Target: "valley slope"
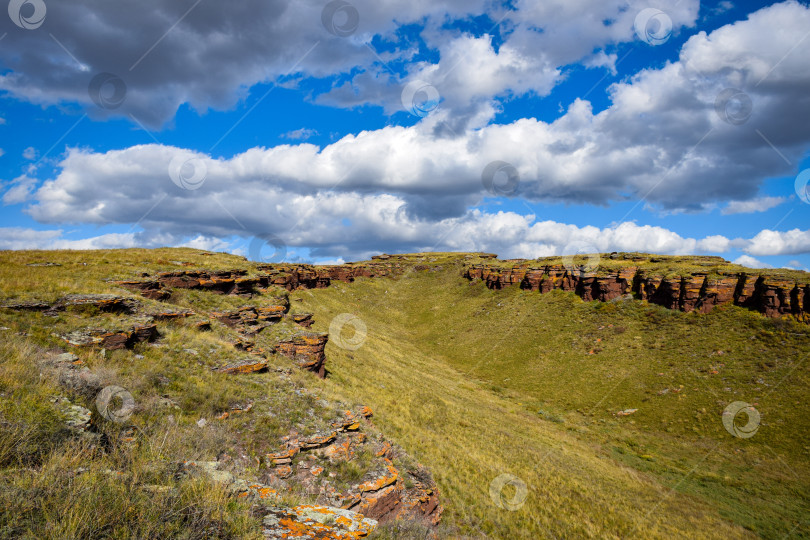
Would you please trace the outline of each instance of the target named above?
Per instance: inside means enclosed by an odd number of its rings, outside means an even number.
[[[598,300],[573,279],[563,271],[555,286],[541,287],[549,268],[562,268],[562,260],[500,261],[487,254],[424,253],[331,267],[253,264],[238,257],[184,249],[91,252],[2,252],[0,282],[3,370],[0,380],[0,497],[0,537],[24,530],[43,534],[47,520],[59,519],[64,531],[80,531],[89,505],[102,515],[104,526],[85,536],[173,534],[275,538],[290,509],[328,502],[381,521],[369,538],[671,538],[776,538],[810,536],[810,492],[809,327],[803,320],[805,273],[776,271],[766,276],[716,259],[654,257],[640,254],[604,255],[596,275],[620,275],[630,260],[634,277],[656,275],[652,284],[679,283],[677,309],[668,309],[630,283]],[[84,365],[105,384],[120,384],[137,396],[134,414],[127,425],[104,421],[95,410],[84,435],[62,428],[63,412],[91,408],[95,396],[66,384]],[[744,273],[755,276],[760,304],[740,300],[740,278],[705,309],[717,280]],[[748,403],[760,415],[753,434],[738,431],[746,416],[724,425],[723,411],[734,402]],[[77,352],[76,365],[57,373],[43,361],[62,351]],[[78,294],[108,294],[121,299],[77,310]],[[767,283],[782,283],[779,309],[764,309]],[[681,310],[696,281],[702,279],[691,309]],[[109,480],[110,474],[126,476],[124,492]],[[360,525],[345,538],[364,536],[373,526]],[[526,281],[526,268],[545,268],[535,279]],[[94,325],[105,326],[107,333],[89,332]],[[257,528],[257,503],[265,522]],[[343,444],[350,459],[337,459]],[[137,508],[144,521],[126,513]]]

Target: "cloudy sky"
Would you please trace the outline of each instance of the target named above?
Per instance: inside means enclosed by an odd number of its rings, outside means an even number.
[[[237,2],[214,0],[72,0],[10,0],[0,19],[0,249],[190,246],[242,254],[257,260],[353,261],[381,252],[472,250],[525,258],[588,251],[643,251],[674,254],[714,254],[752,266],[810,268],[810,5],[800,2],[609,0],[248,0]]]

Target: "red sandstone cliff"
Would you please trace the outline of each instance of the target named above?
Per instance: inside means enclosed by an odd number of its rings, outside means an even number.
[[[810,320],[810,284],[776,277],[743,273],[720,273],[696,272],[676,277],[667,277],[647,273],[637,267],[629,267],[614,271],[591,273],[572,271],[558,265],[532,266],[525,263],[508,268],[492,265],[473,265],[465,270],[464,276],[470,280],[481,279],[489,289],[499,289],[515,284],[522,288],[543,293],[556,289],[574,292],[585,300],[609,301],[630,293],[636,298],[669,308],[687,312],[696,311],[707,313],[717,305],[732,304],[757,311],[768,317],[778,317],[790,315],[802,320]]]

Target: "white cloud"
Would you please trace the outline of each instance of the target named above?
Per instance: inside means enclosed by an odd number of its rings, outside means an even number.
[[[29,160],[35,160],[37,157],[38,153],[36,149],[32,147],[27,147],[23,152],[22,156],[26,159]]]
[[[665,254],[724,254],[731,248],[731,242],[721,235],[700,239],[684,237],[665,228],[626,222],[614,227],[579,226],[551,221],[537,221],[534,215],[520,215],[512,212],[484,213],[478,210],[470,211],[460,217],[430,222],[411,219],[397,210],[402,202],[394,199],[365,198],[343,195],[314,201],[306,198],[290,209],[291,216],[307,212],[300,227],[277,234],[293,253],[296,246],[312,247],[312,257],[351,260],[364,259],[381,251],[405,252],[428,251],[481,251],[496,252],[503,258],[530,258],[564,254],[566,249],[592,252],[635,251]],[[20,228],[0,228],[0,249],[103,249],[127,247],[153,247],[172,245],[243,254],[248,238],[235,235],[225,238],[197,232],[184,235],[166,235],[147,227],[144,231],[136,233],[114,233],[78,240],[64,239],[61,230],[39,231]],[[743,255],[734,262],[758,269],[769,266],[749,255]],[[745,245],[753,246],[763,234],[773,231],[764,231],[752,239],[740,239]],[[348,228],[334,224],[343,220],[353,220]],[[760,254],[755,250],[744,249],[747,253]],[[762,255],[778,255],[783,253],[769,252]],[[810,253],[809,245],[803,253]]]
[[[730,201],[727,205],[721,212],[724,215],[728,215],[744,213],[752,213],[763,212],[787,202],[787,198],[783,197],[763,197],[745,201]]]
[[[518,1],[513,8],[483,0],[352,0],[360,21],[355,34],[345,39],[331,35],[320,23],[325,2],[318,0],[277,0],[239,4],[202,2],[185,15],[186,7],[170,3],[157,3],[144,10],[141,1],[121,0],[112,4],[96,0],[80,0],[48,6],[48,31],[67,44],[75,61],[50,40],[42,40],[33,33],[9,33],[0,52],[0,62],[13,71],[0,75],[0,87],[14,96],[37,104],[82,103],[93,116],[132,114],[147,125],[158,126],[168,122],[183,102],[200,111],[232,108],[256,83],[272,81],[294,69],[297,77],[330,78],[338,74],[368,73],[387,86],[387,69],[367,47],[376,35],[396,48],[385,53],[387,63],[412,62],[415,44],[403,41],[397,31],[405,25],[424,25],[421,35],[431,52],[444,54],[440,62],[447,95],[464,94],[465,85],[473,86],[469,92],[522,93],[529,89],[543,91],[556,68],[579,60],[612,43],[633,41],[632,20],[637,12],[651,3],[668,10],[676,29],[695,23],[699,0],[686,0],[671,8],[662,0],[608,0],[598,3],[579,0]],[[486,13],[499,24],[506,39],[497,54],[491,51],[480,64],[473,54],[463,58],[457,55],[465,44],[487,50],[487,42],[474,43],[449,24]],[[120,107],[108,110],[95,107],[87,90],[92,76],[107,71],[121,78],[126,86],[126,98]],[[393,97],[392,88],[371,88],[366,102],[379,102],[379,91]],[[456,74],[446,59],[455,54],[461,61]],[[408,65],[409,73],[417,72],[420,66]],[[493,76],[489,81],[478,70]]]
[[[514,213],[487,215],[469,211],[486,196],[480,175],[495,159],[513,164],[521,176],[516,196],[534,200],[603,204],[622,199],[641,199],[671,209],[703,209],[718,201],[733,201],[738,208],[757,195],[762,179],[788,170],[782,159],[756,131],[767,135],[785,156],[799,160],[810,139],[810,126],[797,111],[810,110],[810,73],[803,60],[810,55],[810,40],[802,40],[810,23],[810,9],[796,2],[781,3],[752,14],[748,20],[688,39],[678,60],[657,69],[648,69],[611,88],[611,107],[595,115],[589,102],[577,99],[562,117],[550,123],[528,118],[473,130],[457,130],[456,113],[463,102],[474,101],[471,125],[485,124],[495,106],[491,97],[547,91],[554,83],[560,58],[580,59],[594,53],[593,42],[631,40],[633,10],[620,11],[621,24],[604,25],[604,13],[581,2],[554,4],[520,2],[528,21],[557,9],[570,25],[575,19],[599,25],[595,39],[551,38],[562,30],[549,26],[544,33],[516,23],[510,38],[496,49],[488,37],[478,38],[456,33],[450,39],[429,24],[424,36],[444,52],[437,65],[419,65],[412,74],[435,79],[449,105],[410,128],[392,126],[348,136],[323,148],[307,143],[250,149],[227,160],[195,152],[208,172],[203,186],[185,192],[170,181],[167,170],[172,158],[192,151],[152,144],[102,152],[71,148],[59,165],[59,172],[35,192],[28,213],[43,223],[141,224],[148,236],[175,239],[247,236],[268,232],[280,235],[291,246],[313,246],[321,256],[338,257],[397,247],[406,250],[427,249],[434,245],[471,246],[524,255],[555,253],[570,241],[588,241],[605,250],[641,250],[674,253],[728,249],[732,245],[751,255],[808,252],[807,231],[764,231],[751,240],[732,240],[716,235],[701,239],[685,238],[663,228],[626,224],[610,229],[531,221]],[[728,86],[741,87],[754,103],[751,119],[739,126],[725,122],[716,111],[716,96]],[[688,1],[673,18],[688,25],[697,5]],[[403,19],[431,8],[426,1],[404,11]],[[366,46],[350,39],[335,45],[335,52],[346,52],[342,47]],[[28,192],[19,187],[8,200],[23,201]],[[326,65],[307,64],[310,70],[326,74]],[[476,52],[469,61],[463,54],[465,47]],[[781,29],[775,37],[767,37],[771,28]]]
[[[733,263],[743,266],[751,268],[759,269],[772,268],[772,266],[765,263],[753,257],[746,255],[742,255],[733,261]]]
[[[9,205],[22,203],[30,200],[32,194],[36,188],[37,179],[25,175],[21,175],[8,183],[9,187],[2,196],[2,201],[4,205]]]
[[[769,230],[765,229],[756,235],[745,249],[745,252],[755,256],[774,255],[788,255],[810,253],[810,230],[803,231],[798,229],[782,232]]]
[[[310,138],[319,134],[317,130],[313,129],[302,128],[285,133],[282,137],[293,140],[306,140]]]
[[[711,253],[723,253],[729,250],[731,246],[731,243],[729,239],[720,235],[713,235],[703,239],[698,242],[697,247],[700,251]]]
[[[133,247],[137,246],[134,234],[120,234],[116,233],[102,235],[95,237],[77,240],[63,239],[63,230],[39,230],[17,227],[0,227],[0,249],[7,250],[56,249],[107,249]]]
[[[706,253],[722,255],[737,245],[747,254],[735,259],[736,263],[755,268],[771,267],[750,255],[782,255],[786,253],[810,253],[810,231],[792,231],[781,233],[764,230],[751,239],[730,240],[718,235],[698,239],[685,237],[662,227],[625,222],[612,227],[579,226],[552,221],[537,221],[534,215],[520,215],[513,212],[486,213],[473,209],[461,216],[433,221],[413,219],[401,211],[403,201],[386,195],[365,197],[354,194],[330,194],[315,199],[306,196],[295,199],[280,218],[284,226],[279,228],[268,222],[265,231],[280,238],[288,248],[288,254],[295,253],[295,247],[310,247],[312,257],[348,260],[365,259],[380,251],[403,252],[434,251],[484,251],[497,253],[503,258],[531,258],[563,254],[567,251],[594,252],[631,251],[678,255]],[[145,230],[135,233],[114,233],[78,240],[64,239],[61,230],[39,231],[20,228],[0,228],[0,249],[103,249],[129,247],[183,246],[214,251],[226,251],[243,255],[250,235],[238,230],[235,222],[228,228],[224,211],[213,217],[202,233],[186,226],[186,233],[166,234],[143,223]],[[788,247],[784,241],[781,248],[764,251],[757,248],[763,242],[779,243],[778,237],[789,238],[800,234],[805,240],[804,248]],[[788,264],[798,268],[798,260]],[[241,219],[246,216],[235,210]]]

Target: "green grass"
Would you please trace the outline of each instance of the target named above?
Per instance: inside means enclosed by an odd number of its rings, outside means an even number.
[[[506,269],[519,265],[526,265],[530,268],[541,268],[545,266],[565,266],[566,262],[573,266],[591,267],[593,272],[600,274],[608,273],[631,267],[637,268],[645,274],[670,278],[688,276],[693,273],[704,273],[711,277],[727,276],[742,273],[758,276],[759,275],[806,284],[810,283],[810,275],[803,271],[787,269],[752,269],[727,261],[720,257],[712,256],[677,256],[655,255],[631,252],[623,253],[579,254],[565,260],[561,256],[546,257],[530,260],[497,260],[491,259],[475,262]]]
[[[332,317],[346,310],[360,317],[368,327],[367,341],[356,352],[326,347],[333,376],[321,385],[336,396],[362,397],[381,412],[381,426],[434,471],[449,509],[447,519],[465,534],[567,537],[663,537],[697,533],[700,537],[744,537],[753,533],[770,539],[810,534],[806,520],[810,507],[807,385],[810,344],[807,325],[769,319],[733,306],[705,315],[674,312],[639,302],[608,304],[583,302],[572,293],[557,291],[543,295],[514,288],[494,292],[460,278],[461,268],[451,261],[443,261],[443,271],[410,273],[399,281],[369,280],[322,290],[296,292],[306,309],[315,313],[316,328],[326,329]],[[752,439],[735,439],[722,427],[721,412],[732,401],[754,402],[762,417],[762,426]],[[515,475],[527,484],[530,492],[524,506],[514,513],[495,507],[488,495],[489,482],[502,472]],[[634,415],[617,417],[615,412],[636,407]]]
[[[282,447],[282,438],[295,430],[306,435],[327,429],[348,405],[326,402],[305,387],[315,375],[295,369],[291,360],[275,355],[269,356],[270,371],[241,377],[214,372],[213,368],[252,357],[233,348],[236,332],[215,321],[211,332],[199,332],[183,321],[158,322],[160,337],[155,344],[137,344],[133,350],[101,351],[96,348],[72,348],[57,335],[84,327],[129,328],[139,317],[89,311],[61,312],[53,318],[36,312],[0,311],[0,454],[0,538],[260,538],[260,521],[248,505],[238,502],[203,477],[177,477],[181,462],[224,460],[241,479],[259,481],[267,471],[259,460]],[[69,293],[111,293],[138,299],[146,312],[165,310],[167,305],[143,299],[108,282],[110,277],[130,279],[146,272],[188,268],[165,261],[195,261],[202,268],[223,269],[238,267],[245,260],[230,255],[202,254],[194,250],[125,250],[105,252],[0,252],[0,287],[2,298],[32,298],[52,301]],[[88,439],[67,429],[61,409],[52,402],[59,396],[93,410],[93,396],[59,386],[56,376],[39,365],[48,354],[71,351],[101,379],[101,385],[120,385],[133,395],[136,410],[125,426],[108,422],[93,413],[99,437]],[[234,309],[247,302],[242,298],[179,290],[172,299],[173,305],[202,311]],[[282,504],[313,503],[312,496],[294,490],[282,493]],[[289,332],[298,326],[285,322],[263,332],[262,339],[271,343],[275,334]],[[252,305],[273,305],[281,291],[269,291],[248,301]],[[251,411],[216,420],[221,413],[252,402]],[[27,262],[54,261],[63,266],[27,267]],[[208,421],[204,429],[196,425],[199,419]]]
[[[0,309],[0,368],[0,537],[58,538],[213,537],[251,538],[261,533],[250,508],[227,497],[219,486],[175,474],[180,460],[230,458],[234,471],[246,479],[263,475],[256,459],[279,448],[282,435],[325,430],[345,403],[371,405],[377,429],[434,473],[446,509],[439,535],[444,538],[671,538],[810,537],[808,366],[810,328],[797,322],[768,319],[741,308],[723,307],[705,315],[675,312],[641,302],[589,303],[561,290],[542,295],[512,287],[496,292],[462,278],[464,264],[494,262],[465,254],[423,254],[400,261],[430,268],[395,279],[362,279],[324,289],[289,293],[293,312],[314,312],[314,331],[328,331],[333,317],[344,312],[358,315],[369,329],[365,343],[354,351],[327,344],[327,380],[290,368],[292,361],[271,355],[269,373],[225,377],[210,368],[249,357],[233,348],[235,332],[216,322],[210,332],[199,332],[183,321],[159,323],[160,341],[127,351],[72,350],[107,384],[123,386],[135,396],[135,443],[127,442],[119,425],[101,421],[99,428],[109,442],[102,452],[70,433],[51,399],[59,395],[90,407],[88,397],[61,389],[37,364],[46,352],[70,349],[56,334],[88,326],[126,327],[133,317],[101,313],[62,313],[55,317]],[[53,300],[70,293],[113,293],[140,299],[147,311],[167,308],[115,287],[109,279],[136,279],[140,274],[199,268],[258,270],[243,258],[184,249],[79,252],[0,252],[0,298]],[[169,303],[203,312],[273,304],[277,290],[249,299],[178,290]],[[733,438],[722,426],[721,412],[732,400],[753,403],[763,418],[758,432],[750,439]],[[638,263],[649,270],[669,274],[708,268],[713,272],[733,269],[726,262],[704,259],[649,258]],[[499,508],[490,496],[491,481],[507,473],[526,485],[526,501],[515,511]],[[381,526],[376,538],[424,538],[424,529],[415,523]],[[369,455],[328,470],[342,485],[356,482]],[[285,323],[261,333],[256,345],[264,346],[295,327]],[[252,411],[217,422],[216,414],[252,402]],[[312,502],[308,494],[284,493],[284,504]],[[143,488],[152,484],[173,488],[160,495]],[[30,267],[25,264],[47,260],[63,266]],[[508,484],[500,496],[508,501],[517,491]],[[396,465],[413,468],[417,464],[405,456]],[[607,258],[603,269],[628,263]],[[630,416],[616,416],[625,409],[639,409]],[[125,481],[108,471],[123,471]]]

